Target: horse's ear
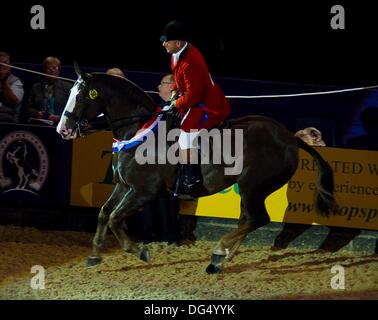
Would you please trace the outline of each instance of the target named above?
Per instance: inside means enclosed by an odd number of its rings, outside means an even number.
[[[75,61],[73,61],[74,67],[74,69],[78,77],[82,76],[82,73],[80,68],[77,62]]]

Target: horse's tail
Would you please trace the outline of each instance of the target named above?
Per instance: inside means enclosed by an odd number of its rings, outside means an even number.
[[[330,166],[315,149],[299,138],[297,138],[298,144],[299,147],[307,152],[316,160],[319,170],[318,178],[317,183],[317,189],[315,203],[315,207],[317,212],[322,215],[328,217],[330,213],[335,211],[337,208],[337,204],[333,194],[334,186],[334,178],[332,169]]]

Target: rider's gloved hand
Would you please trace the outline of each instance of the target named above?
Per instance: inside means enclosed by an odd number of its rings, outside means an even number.
[[[177,108],[176,107],[176,100],[171,100],[169,105],[166,105],[163,109],[163,111],[167,111],[168,113],[173,112],[173,111],[178,112]]]
[[[176,100],[171,100],[171,106],[170,104],[171,108],[172,109],[173,109],[177,110],[176,105]]]
[[[177,108],[175,106],[175,101],[171,101],[170,104],[163,107],[163,111],[165,111],[169,112],[173,109],[177,110]]]
[[[175,104],[176,100],[173,100],[169,106],[167,110],[168,110],[167,113],[168,113],[170,118],[174,120],[176,122],[180,123],[181,121],[181,117],[180,113],[176,107]]]
[[[171,102],[175,100],[177,100],[178,96],[178,92],[174,90],[174,91],[171,92],[170,102],[171,100]]]

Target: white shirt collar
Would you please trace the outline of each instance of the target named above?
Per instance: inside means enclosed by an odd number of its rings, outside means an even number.
[[[173,53],[174,63],[175,66],[179,58],[181,53],[185,50],[188,45],[188,42],[185,42],[185,44],[177,53]]]

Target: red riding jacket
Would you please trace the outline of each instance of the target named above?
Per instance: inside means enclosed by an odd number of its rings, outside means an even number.
[[[230,107],[228,102],[219,86],[213,82],[209,73],[208,68],[201,53],[195,47],[188,43],[188,45],[181,54],[175,66],[173,63],[173,55],[172,57],[171,64],[172,70],[176,83],[173,90],[177,90],[181,96],[176,101],[176,108],[180,111],[182,115],[185,114],[186,110],[199,104],[204,105],[204,109],[214,117],[219,119],[219,123],[226,118],[230,112]]]

